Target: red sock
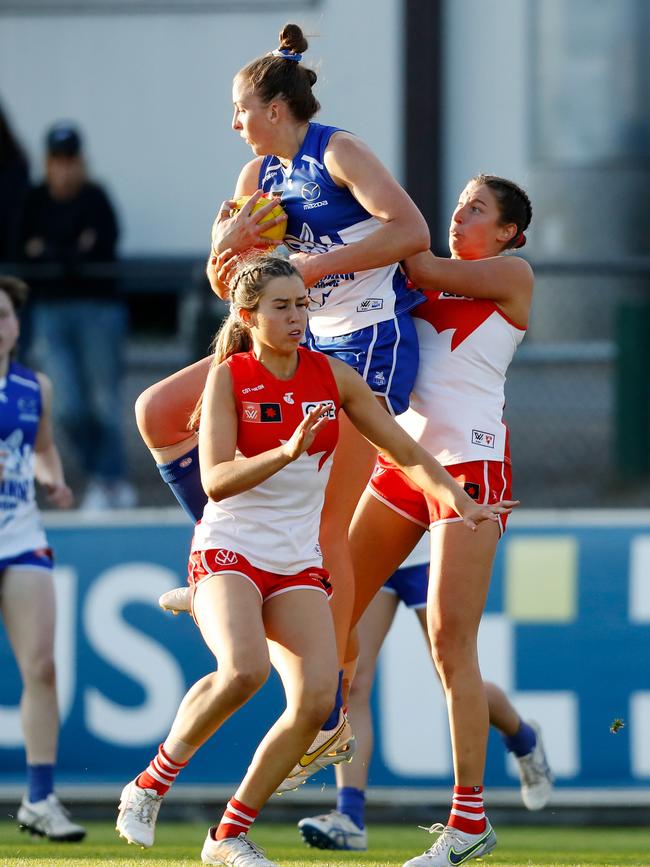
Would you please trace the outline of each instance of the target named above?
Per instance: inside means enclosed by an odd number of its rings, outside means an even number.
[[[163,795],[168,791],[181,769],[187,765],[188,761],[181,763],[173,760],[165,753],[162,743],[159,747],[157,755],[150,763],[146,770],[140,774],[136,781],[136,785],[142,788],[154,789],[158,794]]]
[[[486,817],[484,812],[483,795],[483,786],[466,787],[454,786],[454,791],[452,805],[448,825],[468,834],[481,834],[486,828]]]
[[[228,803],[224,813],[214,835],[215,840],[219,840],[228,837],[236,837],[241,833],[247,833],[258,815],[259,811],[255,810],[240,802],[233,797]]]

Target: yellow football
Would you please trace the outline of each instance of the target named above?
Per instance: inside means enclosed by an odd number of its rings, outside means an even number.
[[[286,230],[286,218],[285,221],[277,224],[262,233],[262,237],[272,240],[283,240]],[[286,217],[286,213],[279,203],[272,211],[263,218],[262,223],[280,216]],[[252,211],[254,213],[271,201],[271,197],[261,196],[255,204]],[[240,210],[250,198],[250,196],[243,196],[237,200],[235,210]]]

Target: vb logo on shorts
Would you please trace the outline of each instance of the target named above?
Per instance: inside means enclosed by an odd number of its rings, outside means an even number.
[[[238,561],[236,553],[225,549],[216,549],[214,560],[217,564],[223,566],[235,565]]]
[[[320,401],[308,401],[302,403],[302,408],[303,416],[306,416],[320,404],[323,405],[323,412],[321,417],[325,416],[332,421],[336,416],[336,409],[334,401],[330,400],[322,400]]]

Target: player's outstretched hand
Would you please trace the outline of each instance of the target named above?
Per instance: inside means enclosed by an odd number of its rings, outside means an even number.
[[[59,484],[46,484],[45,487],[47,499],[50,504],[57,508],[66,509],[71,508],[74,502],[74,496],[71,489],[64,483]]]
[[[311,446],[316,436],[329,420],[328,410],[326,404],[317,404],[305,417],[297,427],[292,436],[283,446],[285,452],[291,461],[295,460]]]
[[[464,511],[463,516],[463,521],[466,526],[472,530],[476,530],[480,522],[487,521],[498,521],[499,515],[512,513],[512,509],[520,505],[520,501],[516,500],[504,500],[490,505],[483,505],[473,502],[471,507]]]

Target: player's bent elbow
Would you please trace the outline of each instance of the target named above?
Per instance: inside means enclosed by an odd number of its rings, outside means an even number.
[[[202,475],[202,486],[207,497],[214,502],[218,502],[232,495],[233,491],[229,490],[227,479],[220,477],[220,474],[215,473],[214,469]]]
[[[422,220],[413,233],[411,237],[413,249],[408,255],[412,255],[429,250],[430,246],[430,233],[427,224]]]

